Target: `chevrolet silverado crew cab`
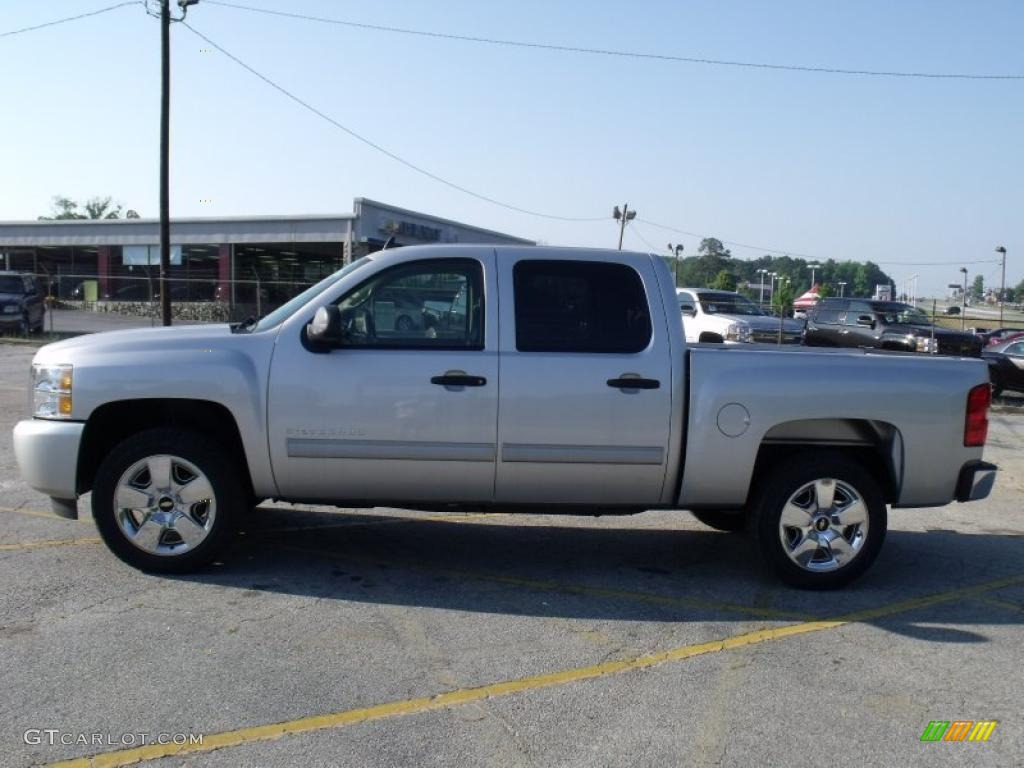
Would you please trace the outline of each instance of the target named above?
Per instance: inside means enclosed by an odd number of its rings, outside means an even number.
[[[14,428],[15,456],[29,485],[54,499],[55,510],[76,516],[78,496],[91,491],[92,515],[107,546],[124,561],[147,571],[182,572],[210,562],[230,539],[232,530],[260,499],[353,506],[384,505],[430,510],[491,509],[597,514],[637,512],[653,508],[688,509],[710,526],[728,531],[750,527],[763,557],[786,582],[815,589],[841,586],[867,569],[883,546],[888,507],[928,507],[985,497],[997,470],[982,460],[991,390],[984,361],[780,347],[710,345],[688,348],[671,274],[657,255],[532,247],[434,245],[383,251],[357,260],[259,320],[241,324],[130,330],[84,336],[42,347],[32,361],[32,417]]]
[[[721,290],[690,288],[678,288],[677,294],[680,311],[683,316],[686,341],[704,343],[744,343],[801,344],[804,324],[789,318],[782,319],[769,315],[756,303],[738,293]]]

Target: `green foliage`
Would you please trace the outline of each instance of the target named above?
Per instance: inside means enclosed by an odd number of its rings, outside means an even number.
[[[809,290],[811,272],[805,259],[786,256],[764,256],[751,260],[736,260],[718,239],[705,237],[698,249],[698,254],[681,259],[678,266],[679,286],[713,287],[723,269],[733,278],[742,291],[746,283],[758,284],[762,281],[757,269],[764,269],[790,279],[795,296]],[[816,281],[831,295],[839,295],[838,282],[845,282],[843,294],[848,297],[871,297],[877,284],[892,284],[892,279],[873,262],[840,261],[829,259],[821,262],[816,271]],[[675,261],[668,257],[669,268],[675,273]],[[750,295],[757,296],[759,291],[754,290]],[[766,284],[772,279],[765,277]]]
[[[970,288],[970,296],[975,300],[981,300],[984,296],[985,289],[983,276],[979,274],[974,279]]]
[[[826,283],[819,283],[819,287],[818,292],[820,298],[826,298],[835,295],[830,284]]]
[[[795,290],[790,283],[783,282],[782,286],[778,286],[772,299],[772,307],[779,313],[783,315],[787,315],[792,311],[793,303],[797,295]]]
[[[735,276],[727,270],[724,269],[719,271],[713,281],[711,282],[710,287],[714,289],[729,291],[736,291],[737,283]]]
[[[38,220],[76,220],[119,219],[123,209],[120,204],[115,204],[112,197],[94,197],[87,200],[81,205],[73,199],[62,196],[55,196],[52,201],[52,216],[40,216]],[[130,209],[125,213],[125,218],[141,218],[136,211]]]

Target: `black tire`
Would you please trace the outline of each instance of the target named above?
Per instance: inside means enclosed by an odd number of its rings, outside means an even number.
[[[862,465],[853,458],[838,452],[796,454],[769,470],[755,492],[752,505],[752,526],[759,551],[766,564],[787,584],[804,589],[835,589],[845,586],[863,574],[877,557],[885,538],[887,523],[887,508],[881,486]],[[866,525],[831,526],[820,533],[812,524],[822,516],[817,512],[808,512],[809,535],[803,534],[800,528],[782,526],[783,510],[792,497],[796,508],[802,508],[799,492],[820,479],[833,480],[834,499],[841,504],[850,500],[849,490],[860,500]],[[851,549],[857,540],[856,553],[845,562],[830,548],[817,545],[818,535],[844,536],[843,549]],[[795,542],[803,542],[811,556],[806,565],[797,564],[789,553],[798,547]],[[841,523],[843,512],[848,512],[847,521],[857,517],[853,504],[848,504],[836,510]],[[818,509],[816,495],[807,507]]]
[[[96,524],[103,539],[112,552],[123,561],[145,572],[160,573],[186,573],[195,571],[213,562],[228,543],[247,509],[248,493],[240,479],[238,466],[231,460],[229,452],[205,435],[174,428],[154,428],[130,436],[117,445],[101,463],[94,481],[92,493],[92,509]],[[168,455],[184,459],[202,472],[212,491],[215,514],[205,537],[195,547],[177,554],[154,554],[136,546],[120,526],[115,508],[115,494],[121,477],[136,463],[149,456]]]
[[[703,510],[701,511],[691,511],[694,517],[705,525],[716,530],[732,533],[745,531],[748,517],[743,511],[719,511]]]

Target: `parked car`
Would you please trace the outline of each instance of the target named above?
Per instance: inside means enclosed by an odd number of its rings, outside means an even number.
[[[997,345],[985,348],[981,356],[989,363],[990,378],[992,383],[994,395],[1000,395],[1004,390],[1008,389],[1024,393],[1024,334],[1020,338],[1009,340]]]
[[[679,288],[677,292],[677,300],[683,319],[687,342],[722,343],[750,343],[754,342],[777,344],[781,333],[783,344],[800,344],[803,331],[803,323],[787,318],[780,319],[769,314],[756,303],[738,293],[718,290],[693,288]]]
[[[947,306],[945,310],[945,314],[950,315],[961,315],[961,307],[953,305],[951,306]]]
[[[818,303],[808,318],[804,341],[808,346],[861,347],[886,350],[977,357],[981,355],[982,341],[975,335],[940,327],[934,324],[925,313],[913,306],[905,303],[859,299],[825,298]]]
[[[433,245],[382,251],[355,261],[257,322],[95,333],[42,347],[32,362],[33,415],[14,428],[14,453],[27,485],[51,497],[59,514],[77,516],[77,496],[91,491],[92,517],[107,546],[124,561],[150,572],[186,572],[212,562],[259,499],[312,500],[346,506],[382,504],[432,510],[534,510],[570,514],[633,513],[653,508],[688,509],[711,527],[734,531],[751,525],[762,557],[786,582],[808,588],[837,588],[866,571],[879,552],[887,527],[887,505],[913,508],[984,498],[995,480],[996,467],[982,461],[991,388],[983,361],[806,350],[790,354],[766,346],[686,345],[671,274],[661,257],[638,253],[540,247]],[[375,334],[373,296],[412,274],[426,286],[462,286],[450,304],[444,335],[399,339]]]
[[[150,286],[144,281],[133,281],[107,294],[103,299],[107,301],[122,302],[146,302],[150,300]],[[156,284],[154,281],[153,294],[154,299],[157,295],[156,290]]]
[[[980,334],[985,344],[989,346],[1000,344],[1013,336],[1024,334],[1024,328],[1000,328]]]
[[[0,330],[16,330],[22,334],[41,332],[44,328],[45,306],[44,296],[34,275],[10,271],[0,271]]]

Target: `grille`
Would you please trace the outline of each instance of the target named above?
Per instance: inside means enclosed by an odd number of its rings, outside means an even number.
[[[778,344],[778,331],[756,330],[751,333],[752,342],[759,343]],[[800,344],[802,333],[791,331],[784,331],[782,338],[783,344]]]

